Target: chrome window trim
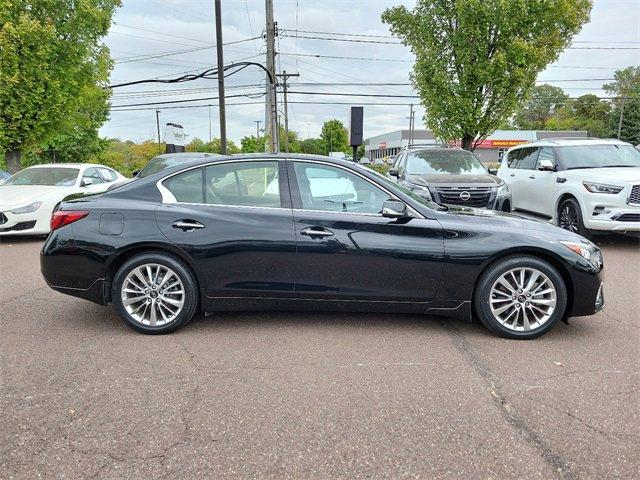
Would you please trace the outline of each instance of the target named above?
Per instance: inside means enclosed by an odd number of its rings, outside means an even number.
[[[358,171],[349,168],[329,162],[314,160],[290,158],[282,159],[275,158],[271,159],[267,158],[263,159],[232,159],[220,161],[215,161],[205,164],[193,166],[162,178],[156,182],[156,186],[161,195],[163,204],[196,205],[218,207],[243,208],[275,210],[288,210],[321,213],[331,213],[355,215],[380,217],[385,218],[382,214],[376,214],[356,212],[348,212],[317,210],[299,209],[291,209],[284,207],[273,207],[217,204],[189,202],[179,202],[171,192],[163,184],[163,182],[177,175],[193,170],[226,163],[255,162],[278,162],[288,160],[292,162],[310,163],[321,164],[341,169],[354,174],[360,177],[365,181],[384,191],[392,198],[397,199],[394,194],[384,187],[372,181]],[[412,207],[411,205],[407,204],[408,210],[414,218],[422,219],[426,218]]]
[[[373,185],[388,194],[391,198],[402,202],[406,204],[407,203],[397,198],[398,197],[381,185],[378,184],[357,171],[343,166],[328,162],[317,160],[298,159],[292,158],[290,162],[309,163],[321,164],[341,169],[354,174],[362,178],[366,182]],[[325,210],[315,210],[300,208],[302,209],[294,209],[294,211],[301,211],[323,213],[334,213],[358,215],[382,217],[384,216],[381,214],[354,212],[345,212]],[[420,218],[424,219],[425,217],[414,209],[411,205],[407,204],[408,209],[414,218]]]

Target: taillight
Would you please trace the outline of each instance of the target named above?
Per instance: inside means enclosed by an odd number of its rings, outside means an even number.
[[[56,230],[64,226],[72,223],[85,217],[89,214],[89,211],[63,211],[59,210],[54,212],[51,219],[50,226],[51,231]]]

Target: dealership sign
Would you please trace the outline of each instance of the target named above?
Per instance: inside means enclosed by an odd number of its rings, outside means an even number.
[[[486,139],[478,144],[476,148],[506,148],[518,145],[524,143],[526,143],[530,140],[494,140]]]

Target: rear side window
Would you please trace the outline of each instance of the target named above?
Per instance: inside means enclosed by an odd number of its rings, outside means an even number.
[[[516,168],[517,160],[521,157],[522,151],[524,149],[516,149],[508,153],[507,160],[507,166],[510,168]]]
[[[260,162],[249,162],[223,163],[206,167],[205,197],[206,203],[219,205],[240,206],[269,207],[276,208],[281,206],[277,161],[264,161]]]
[[[189,203],[204,203],[203,188],[203,176],[202,167],[197,169],[189,170],[173,176],[164,181],[163,184],[174,196],[178,202]]]
[[[518,159],[517,164],[515,168],[520,169],[534,169],[536,165],[538,153],[539,149],[534,147],[531,147],[522,149],[522,156]]]

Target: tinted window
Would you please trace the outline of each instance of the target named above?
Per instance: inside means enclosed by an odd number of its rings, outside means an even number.
[[[537,164],[539,165],[542,160],[548,160],[552,162],[555,166],[555,158],[554,153],[552,148],[548,147],[543,147],[542,149],[541,147],[538,157]]]
[[[581,145],[557,147],[565,169],[588,168],[615,167],[640,167],[640,152],[630,145]]]
[[[391,197],[383,190],[357,175],[340,168],[324,165],[299,162],[295,162],[294,167],[299,186],[303,209],[326,211],[377,214],[381,213],[383,203]]]
[[[512,151],[508,154],[507,163],[508,167],[511,168],[516,168],[517,160],[521,157],[523,149],[517,149]]]
[[[153,174],[168,168],[199,158],[214,156],[213,154],[201,154],[179,153],[181,154],[169,155],[164,155],[152,158],[149,162],[138,174],[138,178],[142,178]]]
[[[407,174],[416,175],[450,174],[457,175],[463,174],[478,175],[486,174],[487,171],[478,159],[472,154],[465,150],[449,149],[451,150],[432,149],[434,150],[428,150],[413,152],[408,155],[406,170]]]
[[[7,180],[3,185],[31,185],[54,186],[74,186],[76,182],[79,173],[79,169],[73,168],[27,168],[15,174]]]
[[[178,202],[193,203],[204,203],[203,193],[202,168],[197,168],[173,176],[163,182],[163,184],[174,196]]]
[[[265,161],[263,162],[249,162],[223,163],[206,167],[205,197],[207,203],[221,205],[246,206],[281,207],[278,173],[278,161]]]
[[[522,148],[522,156],[518,160],[515,168],[520,169],[534,169],[536,165],[537,160],[538,148],[532,147]]]

